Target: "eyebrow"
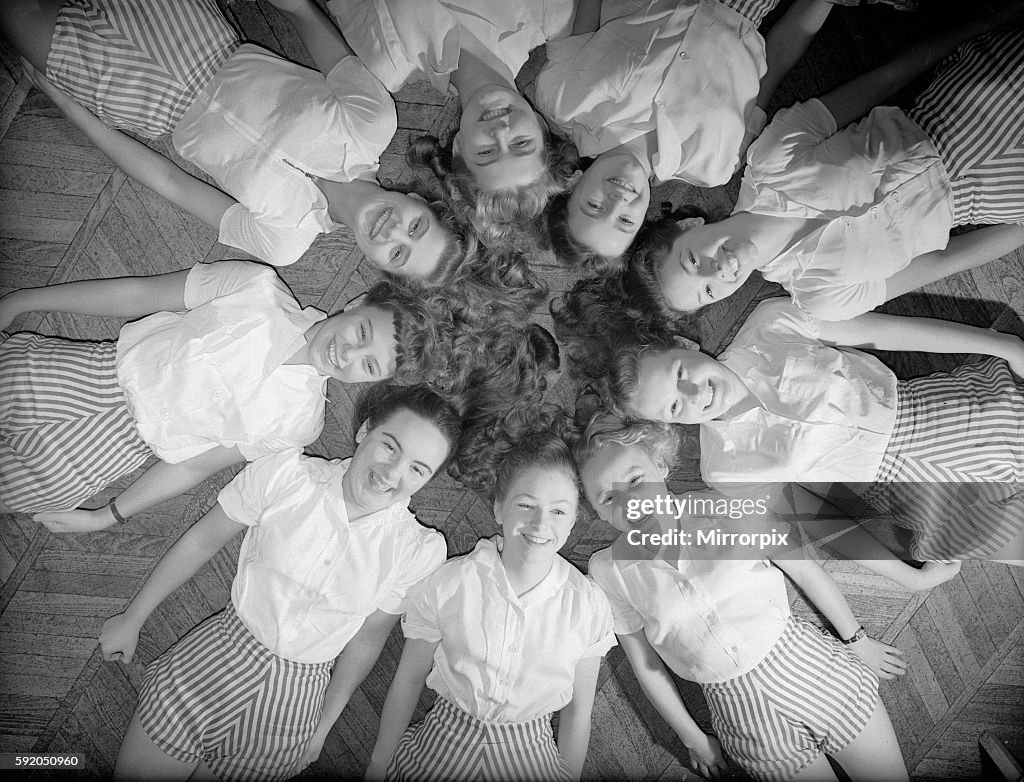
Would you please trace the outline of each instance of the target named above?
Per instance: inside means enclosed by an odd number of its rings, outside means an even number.
[[[390,439],[398,450],[399,452],[403,452],[404,450],[399,439],[393,434],[385,430],[382,434]],[[421,460],[413,460],[413,464],[419,465],[432,475],[434,473],[434,469],[429,465]]]

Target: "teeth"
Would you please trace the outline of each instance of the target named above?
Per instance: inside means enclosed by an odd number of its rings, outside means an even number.
[[[500,118],[506,116],[511,113],[511,108],[507,107],[501,107],[501,108],[489,110],[483,113],[480,117],[480,121],[484,121],[484,122]]]
[[[371,470],[368,474],[368,482],[373,490],[379,493],[386,494],[394,491],[396,489],[384,482],[376,473]]]
[[[333,342],[328,346],[328,361],[336,367],[339,367],[337,355],[336,344],[337,343]]]
[[[387,220],[389,219],[392,213],[392,207],[385,207],[380,212],[370,229],[370,239],[374,238],[379,234]]]
[[[709,390],[709,394],[707,402],[704,407],[705,410],[709,408],[713,404],[715,397],[715,387],[711,381],[708,381]]]
[[[630,183],[620,179],[616,178],[608,178],[607,181],[615,185],[628,190],[636,195],[637,191],[636,188]]]
[[[539,545],[546,544],[549,539],[545,538],[537,537],[529,535],[524,533],[523,536],[525,538],[531,543],[535,545]]]

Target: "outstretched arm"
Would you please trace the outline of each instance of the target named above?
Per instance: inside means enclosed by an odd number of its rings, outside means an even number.
[[[287,18],[295,29],[319,71],[326,76],[342,58],[354,54],[340,31],[312,0],[267,0]]]
[[[181,494],[222,469],[246,460],[237,447],[230,448],[219,446],[182,462],[171,464],[163,461],[157,462],[116,498],[117,509],[123,517],[131,516]],[[65,511],[49,511],[36,514],[33,518],[55,533],[72,532],[86,532],[104,529],[117,523],[108,504],[95,510],[77,509]]]
[[[376,663],[391,631],[399,619],[399,615],[391,614],[378,610],[364,620],[363,624],[338,657],[332,670],[330,682],[326,691],[319,723],[303,751],[298,763],[296,773],[317,760],[328,734],[356,690]]]
[[[785,76],[806,51],[828,17],[833,4],[825,0],[796,0],[765,36],[767,71],[761,79],[757,105],[766,112],[772,96]]]
[[[158,607],[163,600],[195,574],[202,566],[234,536],[245,529],[245,525],[232,521],[218,504],[184,533],[165,554],[138,594],[131,602],[125,611],[106,620],[99,635],[99,642],[105,661],[118,660],[128,664],[134,655],[141,629],[149,615]]]
[[[559,753],[569,767],[573,779],[580,780],[589,745],[592,720],[592,712],[601,657],[592,657],[580,661],[576,666],[574,674],[572,699],[560,712],[557,744]]]
[[[978,267],[1006,255],[1024,244],[1024,225],[1014,224],[988,226],[951,237],[946,248],[915,257],[908,266],[886,280],[886,301],[915,290],[950,275]]]
[[[31,312],[62,312],[101,316],[135,318],[163,311],[181,311],[185,310],[184,293],[188,270],[158,275],[87,280],[13,291],[0,299],[0,329],[5,329],[16,317]]]
[[[626,654],[636,677],[648,699],[682,741],[689,753],[692,767],[703,776],[716,778],[727,769],[720,743],[716,737],[704,733],[691,716],[662,660],[645,636],[644,630],[635,633],[616,636]]]
[[[1024,377],[1024,341],[1014,335],[949,321],[927,318],[897,316],[871,312],[847,321],[831,322],[819,321],[819,338],[827,344],[888,350],[915,351],[935,353],[960,353],[990,355],[1004,358],[1018,376]]]
[[[370,763],[365,775],[367,780],[383,780],[387,768],[403,734],[408,727],[428,675],[433,665],[434,654],[439,642],[429,642],[417,639],[407,639],[396,674],[390,686],[383,706],[378,734],[371,756]]]
[[[816,562],[806,559],[781,558],[774,561],[796,584],[832,625],[841,639],[851,639],[860,627],[847,602],[832,578]],[[849,649],[863,659],[881,678],[892,679],[906,672],[906,665],[899,650],[865,635],[859,640],[849,645]]]
[[[820,99],[833,115],[839,129],[863,116],[876,106],[881,104],[916,78],[929,71],[966,41],[985,33],[1007,22],[1020,13],[1020,6],[1015,2],[1008,2],[999,12],[978,14],[966,19],[953,30],[917,43],[900,55],[879,67],[865,73],[823,95]]]
[[[126,174],[197,218],[215,230],[219,230],[221,217],[237,201],[222,191],[188,174],[167,158],[128,135],[109,127],[93,114],[57,88],[23,59],[22,63],[31,79],[92,142]]]

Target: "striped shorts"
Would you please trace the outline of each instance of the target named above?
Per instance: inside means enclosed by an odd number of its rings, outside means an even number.
[[[756,780],[789,780],[823,753],[834,754],[849,745],[864,729],[874,712],[878,701],[878,677],[864,662],[835,639],[824,634],[807,621],[790,616],[781,637],[764,660],[748,673],[723,682],[705,683],[701,685],[711,711],[713,728],[728,755]]]
[[[202,761],[217,776],[223,779],[275,780],[288,778],[303,769],[295,767],[320,718],[324,695],[330,679],[333,661],[311,664],[290,661],[273,654],[252,636],[229,603],[226,609],[204,621],[146,669],[137,712],[146,735],[166,754],[187,764]]]
[[[760,26],[764,18],[779,4],[779,0],[723,0],[724,4],[732,9],[752,22],[756,28]]]
[[[214,0],[67,0],[58,15],[45,70],[53,83],[108,124],[152,138],[169,133],[238,44],[238,36],[220,13]]]
[[[996,31],[967,42],[941,64],[932,83],[918,99],[908,114],[930,137],[943,159],[952,185],[955,224],[1024,223],[1024,28],[1017,26]]]
[[[545,782],[549,780],[571,780],[571,774],[554,743],[549,714],[523,723],[497,723],[478,720],[440,696],[423,721],[405,732],[387,769],[387,779],[402,782],[415,782],[431,780],[481,780],[485,782],[504,782],[511,779],[520,782]]]
[[[115,480],[139,468],[153,453],[141,438],[117,381],[115,342],[86,343],[22,332],[0,343],[0,500],[12,510],[29,513],[50,510],[64,510],[76,507]]]
[[[899,383],[896,424],[877,476],[863,498],[895,522],[915,532],[910,553],[919,560],[943,560],[986,556],[999,550],[1024,529],[1024,387],[1017,384],[1004,361],[993,357],[976,364],[962,365],[950,373],[939,373]]]

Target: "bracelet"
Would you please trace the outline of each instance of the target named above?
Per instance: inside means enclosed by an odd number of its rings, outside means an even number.
[[[108,506],[117,524],[125,524],[127,520],[119,511],[116,505],[116,498],[112,497],[108,502]]]
[[[853,635],[846,639],[840,639],[841,643],[845,645],[850,645],[859,641],[867,636],[867,632],[863,626],[860,626]]]

